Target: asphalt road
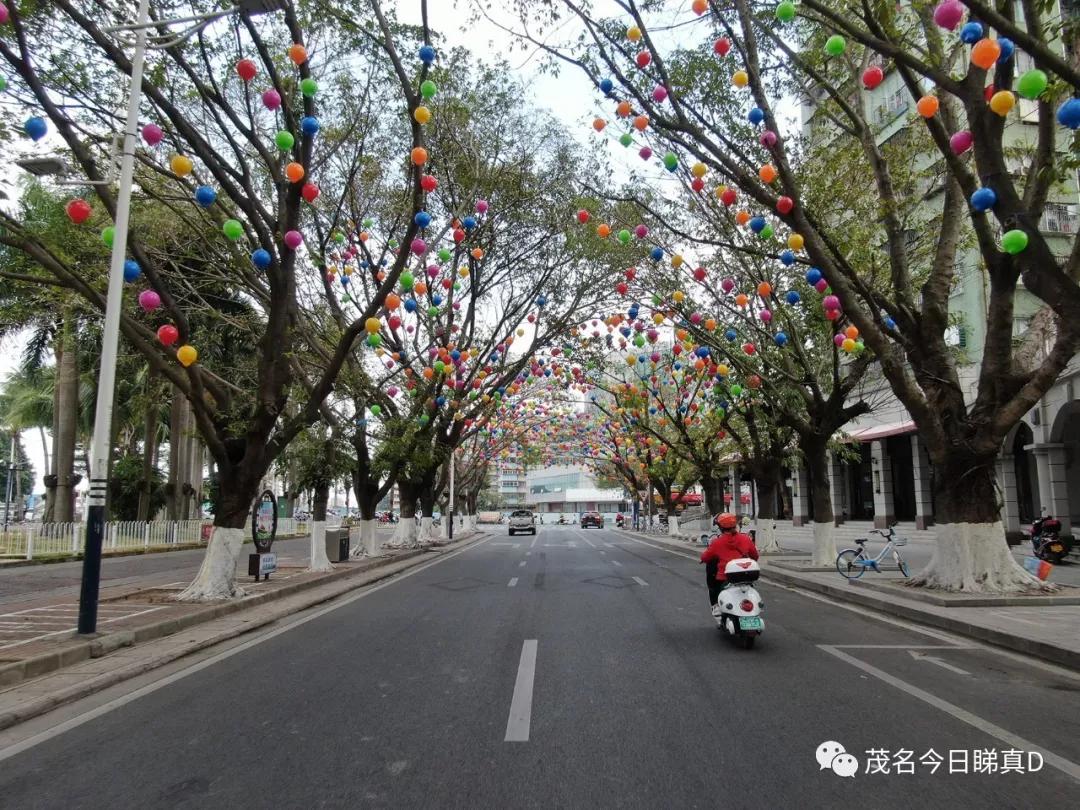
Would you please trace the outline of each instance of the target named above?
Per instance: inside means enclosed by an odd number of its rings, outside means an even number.
[[[1080,806],[1080,677],[765,583],[760,588],[766,603],[766,631],[753,651],[737,649],[720,635],[708,614],[702,568],[689,558],[610,531],[544,527],[537,538],[497,536],[393,580],[295,626],[165,678],[136,699],[108,704],[94,717],[69,710],[70,720],[24,751],[0,747],[0,806],[16,808],[716,808],[1060,808]],[[975,751],[995,751],[998,770],[1020,750],[1043,754],[1039,773],[958,773],[961,751],[974,766]],[[814,754],[822,742],[839,741],[858,761],[853,779],[819,767]],[[929,751],[944,759],[931,774]],[[889,773],[867,773],[875,764],[889,767]]]

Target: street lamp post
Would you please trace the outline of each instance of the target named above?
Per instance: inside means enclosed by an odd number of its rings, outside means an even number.
[[[111,254],[94,425],[91,444],[84,555],[78,617],[78,633],[85,635],[96,633],[102,547],[105,525],[105,506],[108,483],[108,464],[111,451],[110,439],[123,286],[123,274],[126,252],[142,79],[149,29],[179,22],[195,23],[172,39],[156,38],[152,47],[159,49],[168,47],[192,35],[214,20],[236,11],[255,14],[282,9],[284,0],[240,0],[235,7],[209,14],[172,20],[149,20],[149,0],[140,0],[135,23],[104,30],[109,34],[129,31],[135,33],[135,47],[132,60],[127,113],[124,127],[113,242]]]
[[[454,451],[451,449],[450,458],[449,493],[448,516],[449,521],[448,528],[448,540],[453,542],[454,520],[455,486],[455,458]]]

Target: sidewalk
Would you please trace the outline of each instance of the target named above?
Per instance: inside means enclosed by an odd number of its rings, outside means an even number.
[[[897,617],[917,622],[1080,670],[1080,589],[1065,585],[1057,595],[1026,597],[945,597],[939,593],[906,589],[898,572],[867,573],[861,579],[849,582],[834,571],[803,570],[808,556],[796,550],[785,549],[783,554],[762,556],[763,578],[785,585],[821,594],[834,600],[860,605]],[[692,542],[654,535],[625,531],[627,536],[698,559],[702,548]]]
[[[484,538],[478,531],[456,540],[453,544],[387,552],[380,556],[334,564],[334,570],[326,573],[306,572],[307,558],[279,558],[279,572],[257,584],[246,573],[246,556],[238,567],[237,581],[248,594],[234,601],[199,604],[179,604],[170,600],[187,582],[145,587],[129,584],[102,590],[98,636],[86,639],[73,635],[78,603],[69,597],[37,600],[0,615],[0,730],[165,664],[183,656],[253,630],[280,619]]]

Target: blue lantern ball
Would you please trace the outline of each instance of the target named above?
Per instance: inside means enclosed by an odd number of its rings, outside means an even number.
[[[439,306],[442,302],[442,297],[436,293],[431,296],[432,305]]]
[[[123,276],[125,281],[130,283],[135,281],[141,276],[141,268],[137,261],[129,259],[125,261],[123,269]]]
[[[960,33],[961,40],[966,44],[972,45],[983,38],[983,26],[978,22],[974,21],[970,21],[963,26]]]
[[[749,220],[749,228],[755,233],[760,233],[766,227],[766,220],[762,217],[758,216]]]
[[[765,116],[764,112],[759,107],[754,107],[749,111],[748,118],[749,122],[754,125],[759,125],[764,120]]]
[[[1001,51],[997,59],[997,64],[1003,64],[1011,58],[1015,50],[1015,45],[1012,40],[1004,37],[998,37],[997,42]]]
[[[272,259],[271,253],[263,248],[257,248],[251,255],[252,263],[258,268],[264,270],[270,266]]]
[[[800,303],[801,297],[799,293],[795,290],[791,290],[786,294],[785,299],[789,305],[794,305]]]
[[[211,206],[216,200],[217,195],[215,190],[208,186],[199,186],[195,192],[195,200],[202,207],[207,208]]]
[[[432,217],[427,211],[419,211],[414,217],[414,222],[421,228],[427,228],[430,224]]]
[[[710,353],[709,347],[705,346],[699,346],[695,351],[696,355],[701,358],[708,357]]]
[[[35,116],[27,119],[24,124],[24,131],[32,140],[37,141],[44,137],[47,132],[47,125],[45,119]]]
[[[884,323],[886,327],[890,330],[894,330],[898,327],[896,323],[891,317],[887,316],[884,319]]]
[[[606,94],[608,94],[612,92],[614,88],[614,83],[610,78],[606,78],[601,81],[599,86],[601,91]]]
[[[816,285],[818,281],[820,281],[823,276],[822,272],[817,267],[813,267],[806,273],[805,278],[808,284],[812,285]]]
[[[780,255],[780,261],[786,266],[790,266],[794,264],[796,259],[795,253],[791,250],[784,250]]]
[[[971,195],[970,204],[974,210],[981,213],[993,208],[997,201],[996,193],[990,188],[984,187],[978,189]]]
[[[783,347],[788,341],[787,335],[783,332],[778,332],[774,337],[774,341],[777,346]]]
[[[309,136],[313,136],[319,132],[320,126],[318,119],[313,116],[306,116],[301,119],[301,129],[304,134]]]
[[[462,225],[466,230],[470,230],[476,227],[478,221],[472,216],[466,216],[462,221]]]
[[[407,312],[412,313],[416,311],[417,307],[417,302],[413,299],[409,298],[404,303],[404,307]]]
[[[732,328],[730,328],[725,331],[725,338],[730,342],[734,342],[738,336],[736,330]]]
[[[663,252],[662,248],[658,247],[654,247],[650,253],[651,258],[655,261],[660,261],[663,257]]]
[[[419,50],[418,55],[421,62],[427,65],[431,65],[436,59],[436,50],[430,45],[424,44]]]
[[[545,295],[541,295],[536,298],[536,304],[538,307],[542,307],[546,305],[548,299]]]
[[[1056,115],[1057,122],[1067,128],[1074,130],[1080,128],[1080,99],[1072,98],[1063,103]]]

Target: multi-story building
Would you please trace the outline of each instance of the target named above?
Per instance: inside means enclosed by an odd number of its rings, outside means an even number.
[[[601,489],[593,472],[588,467],[578,464],[568,463],[529,471],[526,476],[526,504],[538,513],[572,516],[585,511],[598,511],[604,513],[627,512],[628,506],[625,493],[620,489]]]
[[[488,472],[489,491],[499,510],[506,511],[523,508],[525,504],[526,482],[525,469],[518,460],[499,459],[491,463]]]

